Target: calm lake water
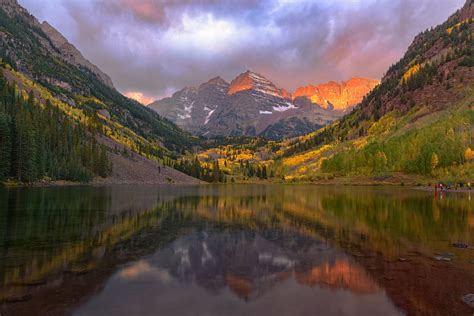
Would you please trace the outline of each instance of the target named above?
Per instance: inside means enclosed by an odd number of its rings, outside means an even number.
[[[142,315],[473,315],[474,310],[462,301],[462,296],[474,292],[474,249],[452,248],[453,241],[474,245],[474,194],[448,194],[442,197],[410,189],[378,187],[325,187],[305,185],[223,185],[188,187],[127,186],[0,189],[0,315]]]

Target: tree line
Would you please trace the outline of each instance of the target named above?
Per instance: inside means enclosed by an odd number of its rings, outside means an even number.
[[[226,182],[227,180],[226,174],[220,168],[219,164],[217,160],[212,163],[212,168],[210,168],[204,164],[199,161],[197,157],[192,158],[194,159],[181,159],[175,162],[172,167],[184,173],[196,178],[207,182],[222,183]]]

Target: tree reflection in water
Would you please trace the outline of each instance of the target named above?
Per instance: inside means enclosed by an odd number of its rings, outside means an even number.
[[[473,283],[472,251],[450,248],[450,242],[459,241],[474,243],[473,204],[467,195],[448,194],[443,200],[435,199],[429,193],[397,188],[368,188],[297,186],[233,186],[170,187],[101,187],[0,189],[1,297],[5,300],[27,294],[32,298],[15,306],[15,310],[26,313],[43,309],[66,312],[54,303],[62,293],[67,304],[77,306],[76,300],[83,298],[87,303],[78,305],[78,312],[92,313],[91,308],[100,303],[102,312],[111,312],[121,300],[106,301],[109,294],[126,291],[131,305],[156,307],[155,303],[166,306],[159,296],[146,304],[124,289],[130,287],[153,293],[152,289],[167,293],[170,313],[187,310],[191,313],[201,311],[222,312],[216,302],[202,298],[206,293],[231,305],[235,311],[246,311],[245,304],[256,304],[255,308],[262,308],[272,301],[294,305],[291,309],[281,308],[274,313],[314,312],[325,306],[326,313],[343,313],[349,302],[366,313],[375,312],[368,307],[385,308],[382,312],[397,314],[399,309],[412,314],[460,314],[471,312],[459,299]],[[453,262],[436,262],[431,259],[438,252],[450,252],[454,254]],[[86,285],[80,294],[66,290],[87,279]],[[3,303],[0,310],[6,314],[12,311],[12,303]],[[184,297],[196,305],[177,304]],[[102,292],[97,292],[97,284],[106,286]],[[240,301],[240,305],[231,300],[232,296]],[[200,297],[206,305],[198,304]],[[39,287],[30,284],[45,283]]]

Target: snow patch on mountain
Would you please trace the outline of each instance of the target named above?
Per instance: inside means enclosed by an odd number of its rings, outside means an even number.
[[[273,110],[279,112],[283,112],[287,111],[291,109],[297,109],[297,108],[293,103],[287,102],[286,101],[286,106],[283,105],[273,106]]]
[[[194,101],[192,101],[190,105],[189,103],[189,106],[184,105],[186,106],[184,106],[184,111],[189,114],[191,114],[194,104]]]
[[[254,90],[261,92],[265,94],[270,95],[277,97],[280,97],[280,95],[276,92],[272,90],[270,90],[257,88]]]
[[[183,120],[191,118],[191,115],[189,114],[185,114],[183,115],[178,113],[177,115],[179,119]]]
[[[260,75],[252,72],[251,73],[250,71],[249,76],[253,81],[255,85],[255,89],[254,90],[270,95],[277,97],[281,97],[280,93],[279,92],[274,86],[272,82]]]
[[[210,119],[212,115],[215,111],[215,109],[211,109],[206,106],[205,105],[204,110],[208,112],[207,117],[206,117],[204,125],[207,125],[208,124]]]

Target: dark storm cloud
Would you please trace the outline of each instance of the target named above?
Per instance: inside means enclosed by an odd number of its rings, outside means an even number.
[[[251,69],[263,74],[284,88],[292,90],[298,86],[330,80],[343,80],[353,76],[380,78],[389,65],[399,59],[417,33],[444,20],[463,4],[464,0],[388,0],[384,1],[366,0],[307,1],[247,0],[226,1],[208,0],[194,1],[184,0],[19,0],[22,4],[40,19],[47,20],[56,27],[92,61],[111,76],[117,88],[124,92],[139,92],[152,97],[164,96],[184,86],[196,85],[218,74],[229,80],[242,71]]]

